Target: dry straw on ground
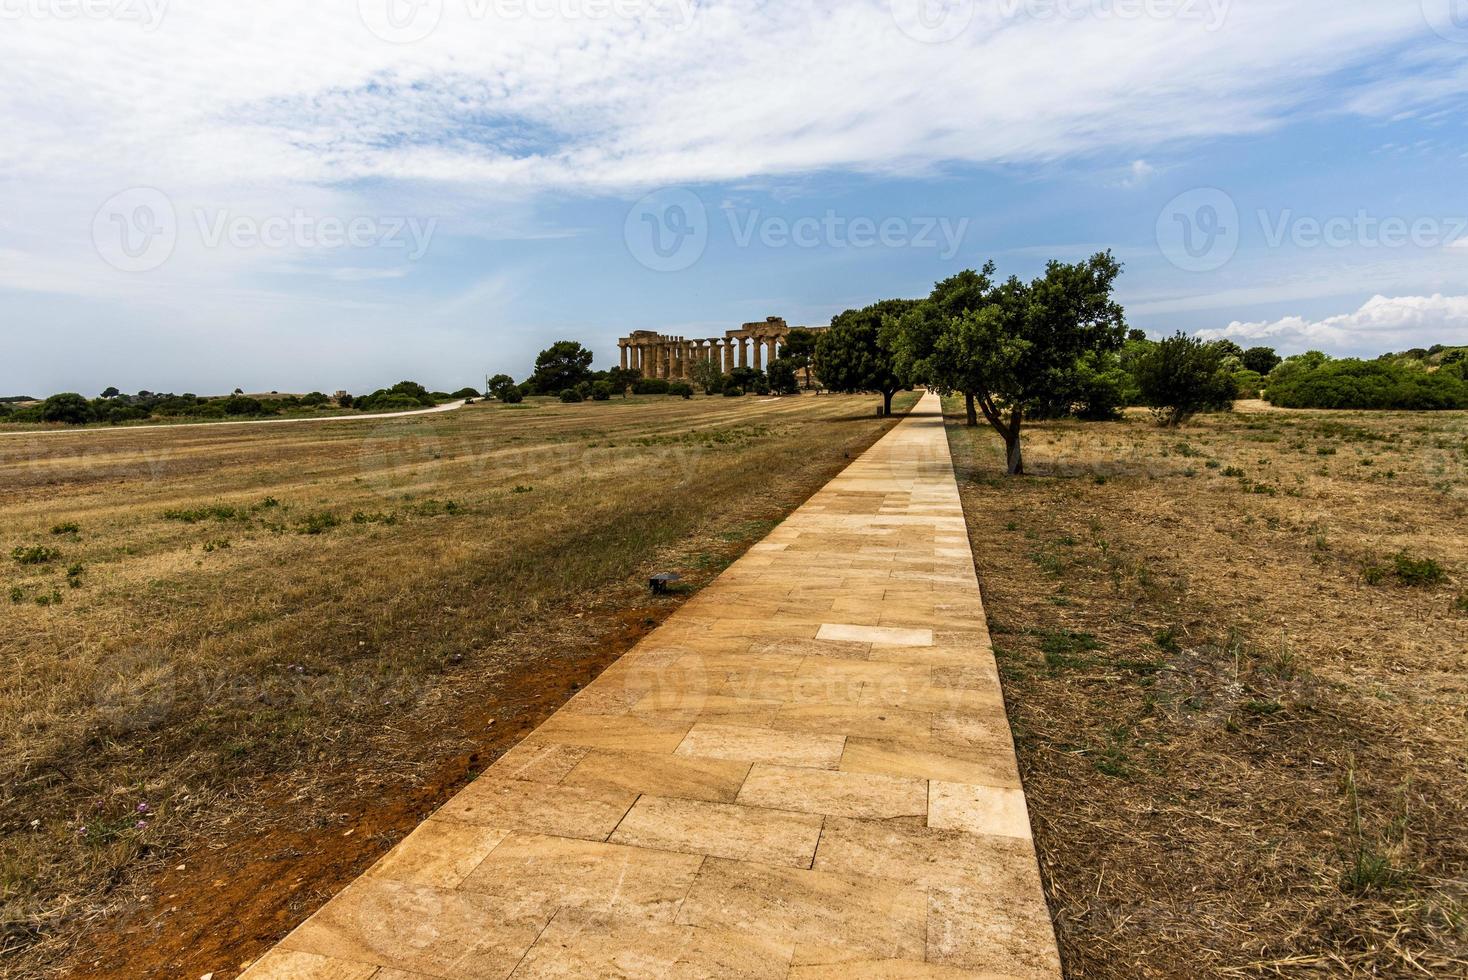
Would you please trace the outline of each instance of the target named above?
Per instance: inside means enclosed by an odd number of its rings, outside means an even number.
[[[1468,976],[1468,509],[1468,415],[1255,412],[1207,417],[1180,431],[1159,430],[1143,415],[1108,424],[1046,423],[1029,432],[1026,479],[1004,478],[1000,443],[987,431],[963,428],[960,405],[950,405],[950,433],[1060,941],[1071,977]]]
[[[646,576],[671,567],[692,587],[708,579],[886,430],[870,398],[808,397],[789,399],[636,399],[582,404],[477,405],[457,413],[394,421],[142,432],[92,432],[0,442],[0,607],[6,622],[0,637],[0,896],[0,974],[194,976],[256,956],[585,683],[680,600],[647,598]]]

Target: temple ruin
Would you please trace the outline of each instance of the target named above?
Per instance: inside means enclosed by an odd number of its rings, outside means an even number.
[[[737,330],[728,330],[722,338],[694,339],[659,334],[655,331],[637,331],[618,341],[622,369],[639,371],[643,377],[676,380],[691,380],[694,365],[702,361],[713,361],[725,374],[739,367],[750,367],[759,370],[778,357],[786,337],[796,328],[823,333],[828,327],[791,327],[781,317],[771,317],[761,322],[747,323]]]

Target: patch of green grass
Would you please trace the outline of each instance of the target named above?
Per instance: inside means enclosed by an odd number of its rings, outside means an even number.
[[[396,513],[382,513],[378,512],[368,513],[359,511],[354,513],[351,519],[353,524],[361,525],[376,524],[395,525],[399,519]]]
[[[56,549],[37,545],[25,547],[17,547],[12,550],[11,556],[14,561],[22,565],[37,565],[46,564],[61,557],[61,553]]]
[[[1047,664],[1052,670],[1073,669],[1081,669],[1093,666],[1098,662],[1095,658],[1086,657],[1082,654],[1102,650],[1102,645],[1092,634],[1072,631],[1044,631],[1039,634],[1040,638],[1039,646]]]
[[[342,520],[337,515],[327,512],[319,512],[306,515],[299,523],[297,529],[299,533],[309,535],[319,535],[340,525]]]
[[[1414,587],[1424,587],[1439,584],[1445,579],[1445,572],[1437,562],[1430,558],[1415,558],[1402,551],[1393,557],[1393,570],[1397,577],[1403,584]]]
[[[1175,627],[1169,627],[1154,634],[1153,640],[1159,648],[1168,653],[1178,653],[1181,649]]]
[[[465,509],[461,504],[453,500],[444,501],[434,500],[428,500],[406,508],[410,514],[421,517],[452,516],[463,513]]]
[[[63,522],[55,525],[50,529],[50,533],[54,536],[68,535],[74,538],[79,535],[80,529],[79,525],[75,522]]]
[[[247,512],[236,507],[224,505],[214,505],[209,507],[168,509],[163,512],[163,519],[190,524],[199,523],[210,519],[221,522],[244,519],[248,516]]]

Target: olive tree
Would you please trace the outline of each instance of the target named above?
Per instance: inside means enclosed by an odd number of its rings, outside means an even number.
[[[935,356],[947,378],[963,378],[975,391],[977,408],[1005,441],[1007,473],[1018,476],[1024,472],[1021,436],[1026,413],[1044,405],[1058,391],[1075,390],[1077,373],[1085,356],[1119,351],[1127,335],[1124,312],[1111,294],[1122,267],[1108,251],[1077,263],[1049,262],[1045,274],[1027,283],[1014,277],[990,291],[985,305],[953,319],[935,344]]]
[[[884,342],[882,325],[886,319],[899,319],[917,306],[919,301],[893,299],[879,302],[860,310],[849,310],[833,318],[831,328],[819,336],[814,359],[814,370],[821,383],[830,390],[844,393],[877,392],[883,396],[882,414],[890,415],[893,395],[909,383],[895,364],[892,352]]]

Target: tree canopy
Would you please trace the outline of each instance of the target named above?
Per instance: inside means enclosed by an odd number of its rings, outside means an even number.
[[[1127,335],[1124,313],[1111,294],[1122,267],[1108,251],[1077,263],[1049,262],[1044,275],[1026,283],[1014,277],[989,291],[983,305],[950,318],[935,344],[928,376],[961,391],[959,384],[969,386],[984,417],[1005,441],[1008,473],[1023,474],[1021,435],[1025,415],[1043,411],[1058,393],[1074,392],[1080,385],[1086,357],[1119,351]],[[1102,366],[1098,361],[1090,366],[1093,373]]]
[[[814,359],[815,373],[823,385],[833,391],[846,393],[877,392],[883,396],[883,414],[890,414],[893,395],[908,383],[898,371],[891,351],[883,340],[883,323],[888,320],[898,320],[918,305],[916,300],[889,299],[858,310],[848,310],[833,318],[831,328],[819,336]]]
[[[553,344],[538,355],[534,372],[530,380],[535,392],[543,394],[559,394],[567,389],[572,389],[591,379],[593,354],[576,341],[564,340]]]

